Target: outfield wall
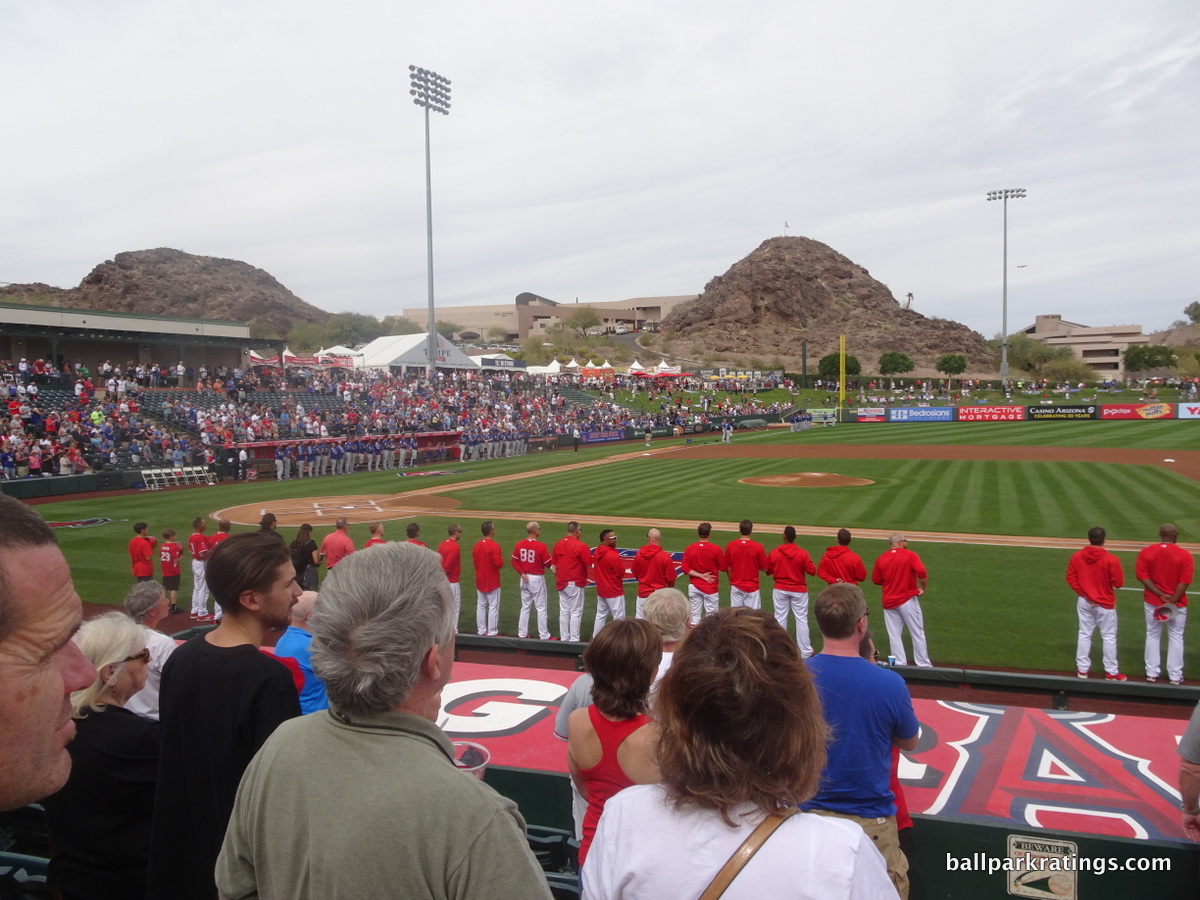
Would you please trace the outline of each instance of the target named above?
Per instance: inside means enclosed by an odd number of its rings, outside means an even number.
[[[816,416],[839,415],[840,421],[848,423],[913,422],[999,422],[1022,421],[1112,420],[1200,419],[1200,403],[1139,403],[1133,404],[1065,403],[1030,405],[987,405],[947,407],[930,406],[902,407],[850,407],[840,411],[827,409],[809,410]]]

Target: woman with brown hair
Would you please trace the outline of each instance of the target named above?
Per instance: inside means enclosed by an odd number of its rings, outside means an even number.
[[[312,526],[306,523],[300,525],[295,539],[290,546],[291,558],[296,574],[296,581],[304,590],[318,590],[319,567],[318,546],[312,538]]]
[[[663,783],[629,788],[608,802],[583,870],[583,898],[594,900],[701,896],[726,863],[763,822],[780,822],[776,832],[736,874],[722,898],[896,898],[882,857],[857,823],[794,811],[816,792],[825,762],[828,733],[816,690],[795,643],[769,612],[747,608],[727,608],[705,618],[684,639],[659,687],[655,707],[659,732],[656,756]]]
[[[582,866],[605,804],[614,794],[634,784],[648,784],[658,781],[658,771],[651,754],[657,731],[647,713],[647,696],[662,656],[662,640],[658,629],[644,619],[618,619],[609,623],[591,640],[583,655],[584,670],[593,677],[593,705],[573,711],[568,720],[568,767],[579,794],[587,801],[578,860]]]

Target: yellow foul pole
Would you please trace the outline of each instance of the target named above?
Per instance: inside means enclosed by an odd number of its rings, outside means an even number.
[[[846,404],[846,358],[845,335],[840,335],[839,340],[839,408],[844,408]]]

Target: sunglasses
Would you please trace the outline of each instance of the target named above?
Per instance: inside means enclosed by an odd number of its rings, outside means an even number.
[[[138,660],[145,662],[149,662],[151,654],[149,648],[145,648],[137,654],[123,658],[122,662],[126,662]]]

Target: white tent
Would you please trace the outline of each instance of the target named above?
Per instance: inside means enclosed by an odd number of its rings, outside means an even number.
[[[379,337],[360,350],[356,362],[359,368],[379,368],[392,366],[425,367],[428,361],[428,337],[425,333]],[[438,334],[436,366],[445,368],[479,369],[478,365],[442,336]]]
[[[606,359],[602,365],[598,368],[605,369],[612,369],[614,368],[608,360]]]
[[[681,367],[668,365],[664,359],[652,370],[658,373],[673,374],[680,374],[682,371]]]
[[[336,345],[332,347],[319,350],[317,354],[318,357],[351,357],[358,356],[360,352],[347,347],[343,345]]]
[[[553,360],[548,366],[529,366],[524,370],[526,374],[537,375],[544,375],[559,374],[563,368],[557,360]]]
[[[565,368],[570,369],[576,369],[580,368],[580,365],[573,357],[565,367]]]
[[[644,367],[636,360],[628,367],[628,373],[641,372],[646,371]]]

